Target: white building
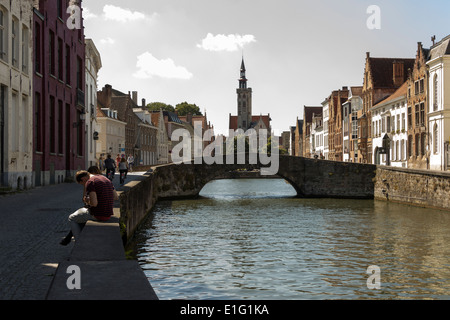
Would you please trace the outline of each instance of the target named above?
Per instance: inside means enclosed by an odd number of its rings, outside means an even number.
[[[110,154],[114,157],[115,153],[116,154],[122,153],[125,147],[125,140],[126,123],[118,119],[118,112],[115,110],[107,108],[101,108],[97,107],[97,119],[98,125],[97,129],[99,134],[99,138],[96,142],[97,158],[105,160],[108,154]]]
[[[387,98],[371,108],[372,120],[372,130],[373,134],[372,141],[372,153],[374,157],[373,162],[375,164],[388,165],[398,167],[407,167],[407,154],[406,150],[407,144],[407,83],[405,82],[397,91]],[[389,147],[388,154],[383,153],[384,146],[382,140],[389,137]]]
[[[323,137],[324,139],[323,126],[323,119],[322,114],[313,114],[312,121],[310,139],[311,153],[311,157],[317,158],[320,159],[324,158],[324,142]]]
[[[325,160],[328,160],[329,149],[328,138],[328,133],[329,127],[328,129],[329,117],[329,100],[327,99],[323,102],[322,103],[323,111],[322,116],[323,114],[323,155]]]
[[[450,36],[448,36],[430,48],[430,58],[427,63],[429,70],[429,85],[428,89],[429,95],[428,116],[429,140],[430,164],[429,168],[432,170],[448,170],[450,167],[449,150],[450,128]]]
[[[33,79],[32,40],[33,36],[32,31],[33,12],[32,1],[28,0],[0,0],[0,187],[16,189],[24,189],[32,187],[33,129]]]
[[[361,97],[362,93],[362,87],[350,87],[349,97],[347,101],[342,105],[343,109],[343,126],[342,124],[343,132],[343,161],[348,162],[357,162],[358,130],[358,126],[357,115],[358,111],[362,109],[363,102]]]
[[[96,111],[97,103],[97,85],[98,73],[102,66],[101,57],[92,39],[85,39],[86,48],[85,63],[86,88],[85,92],[86,102],[86,136],[85,134],[86,140],[86,168],[97,164],[98,163],[96,146],[98,145],[94,139],[94,133],[98,133],[97,110]]]
[[[133,112],[138,116],[141,121],[139,124],[139,133],[137,146],[139,144],[141,153],[139,165],[154,165],[158,163],[157,156],[157,143],[158,127],[154,126],[152,122],[152,117],[150,112],[141,108],[133,108]]]

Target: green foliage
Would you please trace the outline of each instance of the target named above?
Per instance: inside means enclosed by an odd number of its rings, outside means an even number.
[[[147,107],[150,112],[155,111],[160,111],[161,108],[164,112],[165,111],[175,112],[175,108],[171,105],[165,103],[159,102],[153,102],[148,104],[147,103]]]
[[[190,113],[192,115],[202,115],[202,114],[199,107],[198,106],[194,104],[190,104],[186,102],[182,102],[182,103],[176,105],[175,109],[178,113],[179,116],[185,116]]]

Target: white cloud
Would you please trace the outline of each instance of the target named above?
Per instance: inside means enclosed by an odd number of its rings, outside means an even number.
[[[90,19],[94,19],[98,17],[96,14],[91,12],[87,7],[83,7],[83,18],[86,20]]]
[[[231,34],[227,36],[228,35],[219,34],[215,36],[209,32],[206,37],[202,40],[201,44],[198,44],[197,47],[210,51],[236,51],[248,44],[257,41],[253,35],[243,35],[243,36],[235,34],[235,35]]]
[[[142,12],[134,11],[134,12],[128,9],[124,9],[113,5],[105,5],[103,9],[104,16],[106,20],[112,20],[120,22],[125,22],[132,21],[143,20],[146,18],[145,14],[141,13]]]
[[[108,37],[106,38],[102,39],[101,38],[100,43],[103,44],[111,45],[115,43],[115,39]]]
[[[164,78],[177,79],[189,79],[193,77],[192,73],[191,73],[184,67],[180,66],[176,66],[173,60],[169,58],[160,60],[156,59],[150,52],[146,52],[141,55],[137,57],[137,66],[139,69],[133,76],[137,78],[144,79],[148,79],[156,76]]]

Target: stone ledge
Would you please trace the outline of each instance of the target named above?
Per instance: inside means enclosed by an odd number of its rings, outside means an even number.
[[[137,261],[126,259],[124,248],[120,233],[119,219],[115,216],[107,222],[88,221],[81,234],[80,239],[76,241],[69,260],[60,263],[46,297],[47,300],[159,300]],[[73,274],[67,272],[67,268],[72,265],[80,268],[80,277],[81,289],[70,290],[67,286],[67,281]]]
[[[52,282],[51,289],[47,295],[47,300],[158,300],[156,295],[139,265],[137,261],[129,260],[121,260],[119,261],[66,261],[59,264],[55,277]],[[74,265],[80,268],[80,289],[69,290],[67,286],[67,281],[72,274],[67,272],[67,267]]]

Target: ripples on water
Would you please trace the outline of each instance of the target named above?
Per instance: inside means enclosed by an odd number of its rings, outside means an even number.
[[[450,252],[448,244],[450,239],[450,214],[446,212],[368,200],[312,199],[296,199],[294,189],[283,180],[220,180],[209,183],[202,191],[200,200],[159,202],[141,232],[137,235],[136,256],[160,299],[285,299],[450,299]],[[365,271],[373,264],[381,268],[381,290],[369,290],[366,283],[368,276]]]

